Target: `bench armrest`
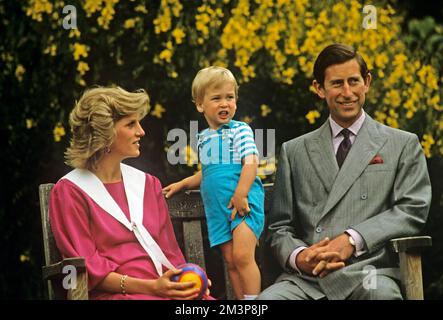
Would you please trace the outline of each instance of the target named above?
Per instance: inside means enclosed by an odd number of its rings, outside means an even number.
[[[73,258],[66,258],[59,262],[46,266],[42,266],[43,280],[50,280],[62,277],[68,273],[63,273],[64,266],[73,266],[77,270],[77,274],[82,273],[86,271],[86,266],[84,257],[75,257]]]
[[[432,245],[432,238],[428,236],[418,236],[414,237],[397,238],[390,240],[393,251],[399,254],[400,273],[402,290],[407,300],[424,300],[423,289],[422,275],[421,252],[423,249]]]
[[[395,253],[406,252],[420,252],[424,248],[432,246],[432,238],[429,236],[418,236],[414,237],[408,237],[392,239],[390,241],[393,249]]]

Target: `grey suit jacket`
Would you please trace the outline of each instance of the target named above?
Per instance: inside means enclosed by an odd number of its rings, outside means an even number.
[[[316,298],[325,296],[330,299],[346,299],[357,285],[361,285],[368,273],[366,265],[376,267],[378,273],[398,278],[398,258],[388,247],[389,240],[398,237],[419,235],[427,219],[431,198],[431,187],[425,159],[420,143],[416,135],[382,125],[366,115],[364,122],[340,171],[333,151],[330,125],[328,120],[317,130],[289,141],[282,145],[275,184],[273,205],[269,216],[269,244],[279,263],[285,270],[278,280],[291,280],[310,296]],[[293,250],[301,246],[309,246],[327,237],[334,238],[349,228],[356,230],[364,239],[367,252],[359,257],[352,257],[346,267],[331,273],[322,279],[298,274],[289,266],[288,259]],[[384,160],[382,164],[369,164],[377,154]]]

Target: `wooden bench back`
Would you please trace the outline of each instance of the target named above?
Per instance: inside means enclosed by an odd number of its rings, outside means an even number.
[[[190,191],[176,195],[167,201],[176,236],[187,261],[199,265],[206,270],[210,261],[205,258],[208,254],[209,248],[206,231],[206,224],[203,204],[200,195],[200,191]],[[55,242],[50,225],[48,210],[48,204],[49,196],[54,184],[40,184],[39,191],[45,261],[46,266],[59,262],[62,258]],[[257,262],[262,273],[262,287],[264,288],[272,284],[279,272],[279,267],[271,264],[274,259],[270,259],[269,252],[264,242],[264,236],[262,236],[256,251],[256,256]],[[66,291],[55,281],[48,281],[48,293],[49,299],[66,299]],[[227,267],[223,264],[223,280],[225,293],[218,298],[234,299],[232,289],[227,272]],[[269,211],[272,194],[272,184],[265,185],[265,216]],[[222,279],[216,278],[212,278],[213,281],[219,281]]]

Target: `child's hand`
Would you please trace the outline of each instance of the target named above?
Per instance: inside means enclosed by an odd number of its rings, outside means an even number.
[[[228,208],[233,208],[231,212],[231,221],[235,220],[235,216],[237,213],[243,216],[247,214],[251,211],[248,204],[247,196],[237,195],[239,194],[234,194],[234,195],[231,199],[228,205]]]
[[[180,191],[184,188],[182,181],[179,181],[179,182],[171,184],[167,186],[162,189],[162,193],[164,194],[166,198],[169,198],[176,193]]]

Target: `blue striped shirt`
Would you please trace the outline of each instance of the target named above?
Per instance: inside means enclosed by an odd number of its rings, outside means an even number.
[[[232,120],[227,124],[223,125],[217,130],[215,130],[208,128],[197,134],[197,144],[200,161],[204,164],[231,164],[240,163],[247,155],[254,154],[258,155],[258,151],[254,139],[253,132],[249,125],[243,122]]]

